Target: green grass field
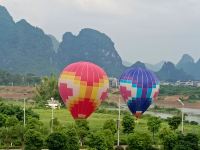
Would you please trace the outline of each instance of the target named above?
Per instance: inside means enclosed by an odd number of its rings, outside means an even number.
[[[117,114],[106,114],[98,113],[94,113],[88,118],[90,129],[93,130],[97,130],[102,129],[103,125],[106,120],[111,119],[117,120],[118,116]],[[67,109],[62,109],[58,110],[54,110],[54,117],[58,118],[59,121],[62,125],[66,126],[74,124],[74,120],[71,116],[71,115]],[[51,119],[51,109],[33,109],[33,111],[34,111],[40,115],[40,119],[44,124],[47,128],[50,128],[49,124]],[[148,129],[147,125],[148,115],[144,115],[141,119],[137,120],[136,119],[135,131],[142,131],[149,132]],[[199,138],[200,136],[200,126],[198,125],[196,125],[184,124],[184,132],[187,133],[193,133],[198,134]],[[169,127],[168,126],[167,122],[163,121],[161,127],[161,128],[165,127]],[[178,130],[181,131],[181,127],[180,125]],[[123,115],[122,114],[121,117],[121,121],[123,117]],[[124,136],[123,133],[122,136]]]

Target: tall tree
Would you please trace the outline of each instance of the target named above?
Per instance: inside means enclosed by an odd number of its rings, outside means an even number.
[[[46,141],[48,149],[51,150],[68,150],[67,147],[67,140],[66,135],[65,135],[62,133],[55,132],[51,134],[50,134],[47,139]]]
[[[89,133],[89,128],[88,121],[84,119],[79,119],[81,120],[76,120],[75,122],[76,126],[76,130],[78,134],[80,140],[81,146],[84,144],[85,138]]]
[[[39,132],[35,130],[31,129],[27,130],[24,136],[25,142],[25,150],[39,150],[43,147],[44,141],[43,135]]]
[[[107,119],[104,123],[103,128],[104,130],[108,129],[112,132],[113,136],[115,134],[117,130],[116,126],[116,122],[112,119],[108,120]]]
[[[164,150],[171,150],[176,146],[177,138],[176,134],[171,131],[170,129],[166,128],[165,128],[161,130],[159,134],[159,138],[160,138],[164,147]]]
[[[160,127],[161,127],[161,121],[159,117],[150,117],[147,122],[148,130],[150,130],[152,132],[153,136],[153,142],[155,143],[154,137],[156,132],[157,133],[158,132]]]
[[[66,133],[67,143],[67,148],[65,149],[70,150],[79,150],[79,139],[75,129],[73,128],[69,130],[68,129]]]
[[[36,101],[38,105],[42,106],[44,107],[47,102],[48,99],[49,101],[52,96],[55,100],[61,100],[58,90],[58,82],[56,77],[52,75],[53,76],[48,77],[44,77],[41,82],[41,84],[36,87],[35,98]],[[61,103],[63,103],[62,100]]]
[[[128,139],[128,149],[133,150],[147,150],[151,149],[152,145],[151,144],[151,139],[149,134],[145,132],[137,132],[129,134]]]
[[[123,128],[123,132],[129,134],[129,133],[133,133],[134,131],[135,126],[135,122],[133,116],[129,115],[125,115],[123,118],[122,123]]]
[[[181,123],[181,117],[179,116],[173,116],[172,118],[168,118],[168,125],[169,125],[171,129],[175,131]]]

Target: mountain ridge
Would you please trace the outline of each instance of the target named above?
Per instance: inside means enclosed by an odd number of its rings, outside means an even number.
[[[200,79],[200,59],[195,63],[193,58],[187,54],[184,54],[179,62],[175,65],[171,63],[164,63],[164,61],[154,65],[151,65],[147,63],[145,64],[141,62],[137,61],[133,64],[129,66],[125,66],[122,62],[122,60],[115,47],[115,44],[110,37],[103,33],[94,29],[86,28],[82,29],[76,36],[70,32],[65,32],[60,43],[54,36],[46,34],[43,30],[37,27],[32,25],[24,19],[22,19],[18,22],[14,22],[13,18],[6,9],[6,8],[0,5],[0,32],[3,34],[0,34],[0,69],[15,73],[31,73],[42,76],[47,75],[54,74],[58,75],[61,70],[67,65],[74,62],[79,61],[90,61],[102,67],[107,72],[109,76],[114,77],[119,77],[124,70],[130,67],[138,66],[145,67],[155,72],[160,76],[161,80],[179,80],[194,79]],[[171,72],[170,74],[167,72]]]

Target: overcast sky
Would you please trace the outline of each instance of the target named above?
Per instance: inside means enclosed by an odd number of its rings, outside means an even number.
[[[0,4],[6,7],[15,20],[25,19],[33,25],[42,28],[46,33],[54,35],[60,40],[61,40],[64,33],[68,31],[72,32],[76,34],[83,28],[92,28],[105,33],[112,39],[115,44],[115,47],[123,59],[132,62],[139,60],[145,62],[156,63],[162,60],[169,60],[175,63],[179,60],[183,53],[187,53],[193,56],[196,60],[200,58],[200,0],[0,0]]]

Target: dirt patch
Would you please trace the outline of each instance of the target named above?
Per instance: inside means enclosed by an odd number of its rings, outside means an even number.
[[[181,108],[182,106],[177,100],[180,96],[178,95],[174,95],[176,96],[171,96],[159,97],[159,100],[155,101],[155,104],[158,106],[162,107],[175,108]],[[184,100],[183,103],[184,103],[184,107],[187,108],[200,109],[200,101],[194,102],[196,103],[191,103],[187,101],[189,100]],[[184,99],[187,99],[187,97],[184,97]]]
[[[9,99],[18,100],[26,98],[27,99],[32,99],[34,95],[35,87],[21,86],[0,86],[0,97],[5,99]]]

